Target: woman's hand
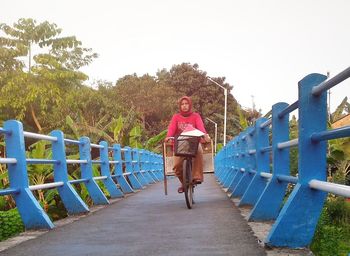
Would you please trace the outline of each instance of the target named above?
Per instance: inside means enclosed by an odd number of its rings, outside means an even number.
[[[164,142],[169,143],[167,142],[172,142],[174,139],[174,137],[166,137],[164,140]]]
[[[210,136],[207,134],[203,135],[200,139],[200,143],[205,144],[203,143],[207,143],[211,141]]]
[[[204,139],[206,142],[210,142],[211,140],[210,136],[208,135],[210,134],[206,134],[204,135]]]

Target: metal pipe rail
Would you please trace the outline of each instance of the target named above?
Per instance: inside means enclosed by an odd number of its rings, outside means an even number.
[[[294,184],[298,183],[298,178],[293,176],[285,175],[277,175],[277,180],[280,181],[288,182],[289,183]]]
[[[77,160],[67,159],[66,162],[68,164],[87,164],[87,160]]]
[[[99,149],[104,148],[103,146],[96,144],[91,144],[89,145],[93,148],[101,148]]]
[[[36,139],[41,140],[53,141],[57,141],[57,138],[55,137],[39,134],[28,132],[24,131],[23,133],[24,137]]]
[[[0,164],[15,164],[17,163],[17,159],[13,158],[0,158]]]
[[[27,164],[59,164],[62,163],[58,160],[41,159],[26,159]]]
[[[19,193],[19,189],[7,188],[9,189],[4,189],[0,190],[0,196],[10,195],[13,194],[17,194]]]
[[[267,179],[271,179],[272,178],[272,174],[270,173],[262,172],[261,171],[260,176]]]
[[[310,188],[320,190],[326,192],[333,193],[333,194],[345,197],[350,198],[350,186],[343,185],[331,183],[314,179],[309,182],[309,184]]]
[[[63,133],[57,130],[53,131],[48,135],[39,134],[23,131],[23,127],[20,122],[13,120],[9,120],[4,123],[4,127],[0,127],[0,133],[5,135],[5,147],[10,144],[10,148],[7,151],[7,158],[0,158],[0,164],[6,164],[8,169],[10,188],[0,189],[0,196],[9,195],[17,195],[14,197],[19,212],[22,218],[24,224],[27,229],[36,228],[52,229],[54,225],[46,213],[37,202],[32,193],[33,191],[47,189],[57,189],[64,205],[67,210],[69,215],[85,213],[89,211],[88,207],[80,197],[72,185],[83,183],[94,204],[108,204],[109,202],[106,196],[98,185],[102,182],[112,198],[123,197],[125,193],[132,193],[136,190],[142,189],[151,182],[148,178],[152,171],[152,175],[157,175],[157,181],[163,180],[162,160],[160,156],[145,150],[138,152],[138,150],[127,147],[122,148],[117,144],[109,147],[106,141],[102,141],[97,144],[91,143],[89,137],[81,137],[79,140],[65,139]],[[25,145],[25,138],[51,141],[52,159],[26,158]],[[53,173],[54,181],[49,183],[30,185],[27,169],[27,165],[35,165],[38,164],[52,165]],[[65,144],[79,145],[80,159],[67,159]],[[82,178],[74,180],[69,180],[68,166],[72,164],[79,164]],[[95,159],[91,159],[91,148],[98,148],[100,155]],[[100,176],[94,176],[93,171],[93,165],[99,164]],[[109,168],[112,163],[113,171]],[[142,160],[138,155],[142,156]]]
[[[289,141],[283,142],[281,142],[277,144],[277,148],[280,149],[289,148],[298,146],[298,139],[294,139]]]
[[[350,125],[327,131],[327,90],[350,77],[350,67],[327,81],[327,76],[315,73],[308,75],[298,82],[298,99],[290,105],[282,102],[272,105],[271,118],[260,118],[256,120],[255,124],[239,134],[215,155],[215,174],[219,183],[228,191],[229,196],[240,197],[239,206],[248,205],[252,206],[248,221],[276,221],[265,240],[266,244],[276,247],[280,246],[294,248],[308,246],[312,240],[314,233],[327,193],[350,198],[350,186],[327,182],[327,140],[350,137]],[[289,140],[289,114],[298,108],[299,119],[298,124],[298,138]],[[290,176],[290,150],[293,146],[298,148],[298,177]],[[294,184],[292,193],[285,195],[289,184]],[[265,172],[272,169],[272,173]],[[287,195],[289,200],[284,201]]]
[[[344,126],[346,127],[336,128],[338,129],[329,130],[312,134],[311,136],[311,140],[315,142],[317,142],[334,139],[346,137],[350,137],[350,126]]]
[[[263,153],[268,152],[272,150],[272,146],[266,146],[268,147],[264,147],[260,149],[260,152]]]
[[[260,125],[259,127],[262,129],[271,125],[272,123],[272,119],[270,119]]]
[[[279,112],[277,116],[279,117],[277,118],[281,118],[285,116],[285,115],[290,113],[297,109],[299,106],[299,102],[297,101],[291,104],[280,112]]]
[[[93,177],[94,180],[104,180],[108,178],[107,176],[101,176],[97,177]]]
[[[323,92],[328,90],[350,77],[350,67],[349,67],[343,71],[332,78],[328,80],[323,82],[316,86],[312,88],[312,95],[317,96],[318,96]]]
[[[71,144],[80,145],[80,142],[76,140],[68,139],[64,139],[64,142],[68,144]]]
[[[64,185],[64,182],[53,182],[51,183],[41,184],[29,186],[29,189],[32,191],[40,190],[44,189],[48,189],[60,187]]]
[[[71,180],[67,181],[71,184],[77,184],[85,182],[89,182],[89,179],[85,179],[87,178],[83,179]]]
[[[1,127],[0,128],[0,133],[5,134],[11,134],[11,132],[6,130]]]

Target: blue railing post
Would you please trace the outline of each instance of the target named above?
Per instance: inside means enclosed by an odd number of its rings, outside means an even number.
[[[279,181],[276,175],[289,175],[289,148],[283,149],[278,149],[278,143],[288,141],[289,139],[289,115],[287,114],[280,118],[278,116],[279,113],[289,105],[286,103],[275,103],[272,108],[272,150],[273,158],[272,156],[273,176],[259,198],[249,216],[249,220],[273,220],[277,218],[286,190],[288,183]]]
[[[51,136],[56,137],[58,141],[52,141],[52,150],[53,158],[59,162],[54,164],[54,182],[63,182],[64,184],[63,186],[57,187],[60,196],[66,209],[69,214],[75,214],[87,212],[89,211],[88,207],[75,190],[69,182],[68,179],[68,172],[67,167],[65,145],[63,131],[56,130],[51,132]]]
[[[152,175],[153,174],[150,167],[151,161],[149,153],[147,150],[140,149],[139,152],[140,169],[146,179],[147,179],[148,183],[156,183],[157,179],[158,180],[156,176]]]
[[[242,152],[241,151],[242,156],[243,166],[244,171],[242,176],[233,193],[234,196],[242,196],[249,187],[250,182],[251,184],[252,178],[255,176],[250,172],[252,169],[253,164],[252,161],[250,153],[249,155],[249,150],[251,149],[253,142],[250,135],[251,131],[253,131],[254,127],[248,127],[245,132],[243,137],[242,138],[242,142],[244,146],[244,148]]]
[[[224,188],[228,188],[231,183],[235,173],[234,172],[232,168],[233,164],[232,153],[232,141],[230,141],[230,142],[226,144],[225,152],[224,157],[225,155],[225,159],[222,169],[227,171],[222,172],[226,175],[223,176],[223,186]]]
[[[94,203],[95,204],[99,205],[100,204],[109,204],[108,200],[93,178],[92,164],[91,157],[91,150],[90,139],[87,137],[81,137],[79,141],[79,146],[80,158],[81,160],[85,160],[88,162],[86,163],[81,164],[81,178],[84,179],[88,179],[84,183],[88,191],[90,196]]]
[[[109,193],[112,198],[118,198],[123,197],[123,193],[122,192],[116,185],[111,177],[109,161],[108,150],[108,144],[106,141],[102,141],[98,144],[102,146],[102,148],[100,148],[101,171],[101,175],[107,177],[107,178],[102,180]]]
[[[278,217],[266,239],[266,243],[275,246],[285,246],[294,248],[308,246],[312,239],[320,214],[322,210],[326,193],[318,190],[311,189],[308,184],[311,179],[326,180],[326,142],[312,142],[311,138],[312,134],[318,132],[326,130],[327,118],[327,111],[326,92],[322,92],[319,96],[313,96],[311,93],[313,87],[326,80],[326,76],[318,74],[312,74],[307,76],[299,82],[299,145],[299,180],[281,211]]]
[[[160,157],[154,153],[147,151],[147,165],[150,171],[150,173],[155,181],[159,181],[163,180],[163,173],[162,169],[163,165],[163,162],[161,162],[161,167],[159,164],[159,160],[163,160],[158,158]]]
[[[121,155],[121,146],[118,144],[114,144],[113,147],[113,159],[115,163],[114,164],[114,173],[113,178],[115,178],[115,179],[120,186],[123,192],[126,193],[130,193],[134,192],[132,188],[128,182],[127,181],[123,173],[123,163]]]
[[[132,165],[133,173],[141,184],[143,185],[141,186],[146,186],[148,185],[148,181],[147,180],[141,172],[140,169],[140,163],[139,152],[137,148],[133,148],[131,149],[132,161]]]
[[[232,183],[236,174],[237,174],[237,171],[235,167],[236,161],[235,163],[236,157],[236,144],[235,146],[236,141],[235,139],[226,144],[228,145],[228,147],[224,149],[227,150],[227,156],[225,160],[220,160],[220,164],[224,162],[228,163],[227,164],[227,169],[221,171],[223,172],[227,172],[229,176],[227,177],[228,181],[227,190],[228,193],[232,193],[234,188],[235,187],[231,186]]]
[[[271,167],[269,166],[270,160],[269,153],[261,150],[269,145],[269,127],[262,127],[260,126],[268,120],[265,118],[260,118],[256,120],[254,132],[252,135],[255,145],[254,144],[255,152],[254,156],[256,172],[249,186],[244,195],[243,195],[239,204],[242,205],[254,205],[257,201],[266,186],[266,181],[261,175],[262,171],[269,172]]]
[[[130,182],[132,187],[137,190],[143,188],[142,184],[139,181],[134,174],[133,166],[132,161],[132,155],[131,148],[129,147],[124,147],[124,158],[126,171],[129,173],[128,178]]]
[[[25,146],[22,123],[14,120],[9,120],[4,123],[4,129],[10,133],[5,133],[5,138],[7,157],[17,159],[17,164],[8,164],[8,171],[10,186],[11,189],[19,190],[19,192],[14,194],[13,195],[15,201],[23,222],[27,229],[38,229],[42,228],[46,229],[50,229],[54,227],[53,223],[38,202],[30,190],[29,187],[28,177],[26,163]]]
[[[233,170],[234,174],[233,178],[229,186],[228,190],[233,192],[235,189],[238,183],[242,176],[241,168],[243,167],[242,162],[242,155],[241,153],[243,144],[241,139],[243,135],[242,131],[236,138],[234,144],[234,159],[233,163],[235,164],[231,167],[231,170]],[[233,193],[232,192],[231,197],[233,196]]]
[[[228,163],[224,160],[227,160],[227,156],[229,148],[229,146],[226,146],[221,152],[220,156],[220,161],[218,167],[218,178],[219,184],[223,185],[226,180],[227,180],[228,176],[228,174],[226,170],[227,164]]]
[[[163,157],[160,155],[154,154],[156,153],[151,153],[152,157],[152,170],[155,170],[157,176],[159,180],[164,180],[164,174],[163,167],[164,169],[163,162]]]

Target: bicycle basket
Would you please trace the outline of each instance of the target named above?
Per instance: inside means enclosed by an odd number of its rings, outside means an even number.
[[[191,157],[195,157],[197,153],[199,141],[199,137],[187,136],[179,135],[175,140],[175,148],[174,146],[175,151],[175,153],[174,151],[175,156]]]

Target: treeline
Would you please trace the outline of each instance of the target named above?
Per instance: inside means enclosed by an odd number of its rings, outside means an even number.
[[[73,137],[81,135],[90,136],[95,142],[103,139],[113,143],[119,143],[123,145],[146,146],[149,139],[157,135],[162,136],[172,115],[177,109],[177,99],[184,95],[191,96],[194,103],[194,109],[202,114],[203,120],[207,117],[218,123],[218,140],[222,142],[223,126],[224,100],[223,90],[208,80],[206,72],[199,69],[197,64],[184,63],[174,65],[170,70],[159,69],[155,76],[147,74],[140,76],[133,74],[126,75],[114,83],[103,81],[97,81],[93,89],[85,84],[89,76],[79,71],[81,67],[88,65],[99,56],[88,48],[83,47],[82,42],[73,36],[67,37],[60,37],[62,30],[57,25],[46,22],[38,23],[32,19],[21,19],[11,26],[6,24],[0,24],[0,31],[4,34],[0,38],[0,121],[11,119],[17,119],[23,122],[26,130],[41,133],[47,133],[54,129],[60,129]],[[229,137],[238,133],[245,125],[246,119],[250,120],[260,115],[257,111],[242,111],[238,103],[232,94],[232,86],[225,82],[225,77],[212,78],[228,90],[228,112],[227,133]],[[206,126],[213,137],[214,127],[208,122]]]

